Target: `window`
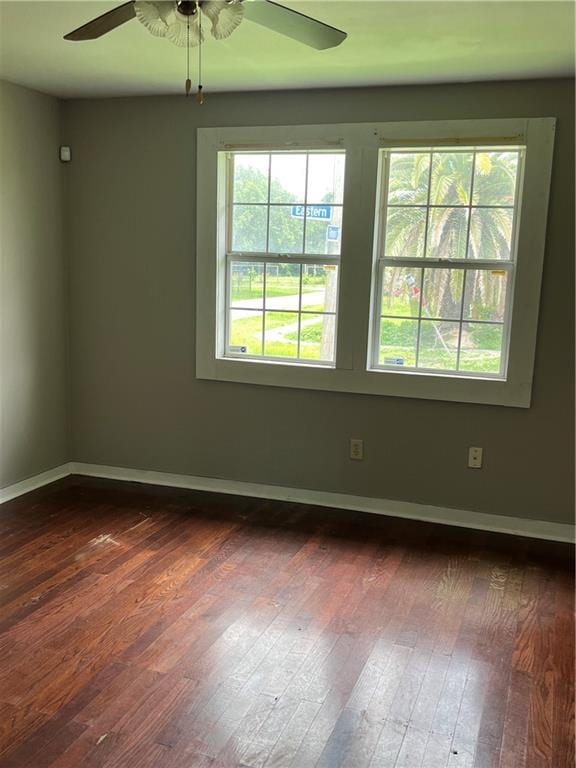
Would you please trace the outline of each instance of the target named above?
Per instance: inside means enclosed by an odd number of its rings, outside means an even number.
[[[345,161],[345,152],[320,152],[285,151],[281,152],[226,152],[228,178],[226,207],[227,225],[225,356],[329,365],[334,364]]]
[[[255,384],[523,407],[530,405],[555,127],[554,118],[515,119],[198,129],[196,374],[199,378]]]
[[[374,369],[425,371],[490,378],[505,377],[514,280],[515,254],[515,228],[518,217],[518,181],[521,176],[524,147],[451,147],[413,148],[381,152],[381,227],[379,231],[374,330],[371,361]]]

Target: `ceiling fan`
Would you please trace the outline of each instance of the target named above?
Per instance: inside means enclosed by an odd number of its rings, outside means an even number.
[[[166,38],[176,45],[184,47],[194,47],[203,41],[202,16],[210,23],[212,36],[217,39],[227,38],[238,26],[244,18],[316,49],[325,49],[337,46],[347,38],[346,33],[318,20],[269,0],[180,0],[176,2],[145,2],[141,0],[131,0],[92,20],[64,36],[65,40],[82,41],[96,39],[134,18],[138,19],[153,35]]]

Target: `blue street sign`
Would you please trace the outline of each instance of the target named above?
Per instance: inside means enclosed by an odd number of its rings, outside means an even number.
[[[332,214],[332,207],[329,205],[310,205],[306,206],[300,205],[293,205],[291,208],[291,216],[297,218],[304,218],[304,211],[306,207],[306,218],[312,220],[330,221]]]
[[[326,239],[329,241],[338,241],[340,238],[340,227],[335,225],[328,225],[326,231]]]

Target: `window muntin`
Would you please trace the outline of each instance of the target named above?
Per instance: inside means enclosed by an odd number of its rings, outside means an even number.
[[[524,147],[503,147],[420,148],[381,151],[381,228],[377,245],[375,314],[371,358],[371,368],[397,371],[430,372],[486,378],[505,378],[514,276],[514,238],[517,221],[519,180],[524,156]]]
[[[335,360],[336,325],[345,161],[345,151],[298,151],[285,152],[228,152],[227,246],[226,261],[225,357],[326,365],[333,365]]]

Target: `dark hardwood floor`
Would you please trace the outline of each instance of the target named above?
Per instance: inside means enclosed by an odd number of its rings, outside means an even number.
[[[4,505],[0,510],[0,761],[1,768],[288,768],[541,768],[572,768],[574,763],[573,586],[569,549],[561,545],[354,513],[175,490],[73,478]]]

